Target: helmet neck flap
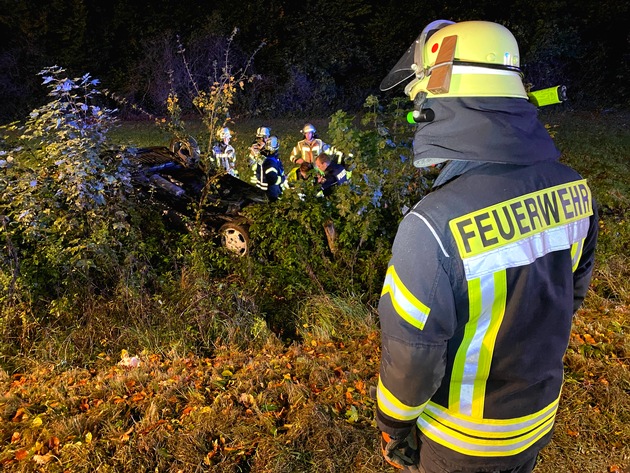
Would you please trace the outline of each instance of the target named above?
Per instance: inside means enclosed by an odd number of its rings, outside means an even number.
[[[527,101],[501,97],[451,97],[453,98],[427,99],[424,105],[435,111],[435,120],[418,125],[413,142],[413,162],[415,167],[424,167],[450,160],[507,163],[525,165],[547,160],[557,160],[560,155],[547,131],[538,119],[536,107]]]

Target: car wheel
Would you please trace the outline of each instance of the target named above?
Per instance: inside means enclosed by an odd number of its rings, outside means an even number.
[[[241,225],[229,222],[223,225],[219,231],[221,239],[221,245],[225,248],[239,256],[244,256],[250,253],[250,238],[247,229]]]

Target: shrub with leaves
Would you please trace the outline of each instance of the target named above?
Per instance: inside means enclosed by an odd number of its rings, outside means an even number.
[[[6,308],[14,295],[29,296],[34,301],[44,302],[59,298],[69,297],[90,288],[101,290],[115,279],[118,265],[129,253],[129,245],[133,239],[125,197],[130,188],[130,178],[123,152],[108,146],[106,133],[115,123],[114,110],[99,107],[98,81],[87,74],[77,78],[69,78],[62,67],[54,66],[39,72],[49,90],[50,102],[31,112],[24,125],[12,125],[8,131],[15,146],[5,150],[0,171],[0,214],[3,220],[0,232],[7,249],[0,260],[1,306]]]
[[[328,134],[337,148],[346,154],[348,168],[352,173],[348,183],[336,187],[330,198],[317,197],[318,187],[309,181],[298,181],[293,189],[286,190],[280,200],[266,207],[252,207],[245,210],[252,222],[251,231],[256,243],[257,257],[264,262],[264,285],[272,292],[280,292],[286,297],[308,293],[349,292],[374,295],[379,293],[392,242],[399,222],[407,208],[411,207],[428,189],[430,181],[411,164],[408,137],[413,132],[402,122],[398,102],[394,103],[391,110],[383,108],[372,95],[366,102],[368,112],[364,114],[360,128],[356,126],[356,120],[341,110],[331,117]],[[332,240],[327,239],[331,231],[335,233]]]
[[[195,204],[197,234],[201,228],[202,214],[208,202],[208,197],[216,183],[213,177],[218,172],[212,151],[218,131],[230,122],[230,110],[233,105],[239,91],[244,90],[246,84],[252,82],[260,76],[249,73],[254,56],[264,43],[253,53],[242,67],[238,68],[231,63],[231,46],[238,31],[235,27],[228,39],[223,54],[222,63],[217,59],[213,60],[211,76],[200,78],[196,76],[186,55],[184,46],[178,41],[178,53],[181,57],[186,73],[186,81],[183,85],[188,92],[190,101],[200,117],[204,128],[203,134],[195,140],[204,143],[200,150],[197,164],[206,176],[206,183],[199,200]],[[158,125],[173,135],[173,140],[188,141],[192,135],[187,129],[182,116],[182,109],[175,79],[171,71],[169,78],[171,89],[166,100],[168,119],[157,120]]]
[[[202,151],[205,156],[210,157],[214,140],[218,130],[230,121],[230,112],[239,91],[243,91],[246,85],[260,77],[250,72],[254,57],[258,51],[264,44],[263,42],[249,57],[246,63],[239,68],[232,63],[231,50],[233,42],[239,30],[235,28],[227,40],[221,61],[215,59],[212,63],[212,73],[207,77],[197,77],[192,69],[183,45],[178,42],[178,53],[181,57],[186,71],[186,82],[184,86],[190,95],[190,99],[204,126],[207,135]],[[181,118],[181,109],[174,79],[171,74],[171,89],[167,101],[167,108],[171,129],[179,134],[185,133],[185,126]],[[209,164],[205,162],[201,164]]]

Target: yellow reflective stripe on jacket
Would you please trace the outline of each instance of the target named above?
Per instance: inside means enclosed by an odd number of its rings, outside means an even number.
[[[422,331],[431,309],[425,305],[410,292],[398,276],[396,272],[395,268],[392,264],[387,271],[381,296],[382,297],[389,292],[392,304],[397,314],[407,322]]]
[[[265,174],[274,173],[278,173],[276,180],[274,183],[270,183],[268,184],[274,185],[278,185],[282,184],[282,177],[275,168],[269,167],[265,172]]]
[[[290,158],[290,161],[295,162],[299,158],[310,163],[314,163],[315,158],[322,152],[324,151],[324,142],[320,139],[314,139],[310,144],[303,140],[299,141],[292,151]]]
[[[558,397],[552,403],[534,414],[512,419],[484,419],[453,413],[434,403],[429,402],[418,419],[418,426],[425,435],[439,444],[463,454],[477,456],[512,456],[524,451],[543,437],[552,429],[558,406]]]
[[[419,406],[408,406],[398,400],[383,384],[379,377],[377,392],[377,400],[380,410],[389,417],[402,421],[407,421],[416,419],[421,414],[427,403],[425,403]]]
[[[463,340],[456,354],[451,377],[449,393],[449,406],[451,410],[479,418],[483,416],[486,390],[486,382],[489,376],[497,336],[505,314],[507,295],[507,285],[506,274],[505,270],[468,282],[470,315],[469,320],[465,327]]]
[[[576,271],[578,266],[581,259],[583,249],[584,245],[584,238],[571,246],[572,268],[572,272]]]

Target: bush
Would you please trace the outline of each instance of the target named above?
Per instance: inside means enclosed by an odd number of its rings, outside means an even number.
[[[36,322],[49,315],[56,319],[67,315],[75,297],[89,290],[97,293],[116,284],[122,263],[133,255],[137,233],[130,220],[133,216],[128,204],[128,195],[132,191],[125,152],[110,147],[107,142],[107,131],[116,123],[111,109],[98,107],[97,81],[87,75],[72,79],[66,77],[62,68],[56,66],[42,70],[43,83],[48,87],[51,102],[32,111],[24,126],[11,125],[10,130],[14,145],[0,162],[0,213],[2,220],[0,231],[8,249],[0,262],[1,315],[6,323],[15,313],[16,305],[28,302]]]
[[[340,110],[331,117],[328,134],[337,149],[345,154],[351,178],[347,184],[338,186],[329,198],[317,197],[318,188],[308,181],[298,181],[292,189],[285,191],[281,199],[268,207],[252,207],[245,210],[252,222],[251,232],[257,246],[256,258],[264,265],[264,284],[271,293],[280,293],[289,298],[303,296],[309,293],[342,293],[346,291],[366,295],[369,299],[378,295],[397,226],[405,211],[427,191],[430,183],[411,163],[409,143],[403,140],[395,142],[398,134],[408,135],[409,131],[402,132],[403,125],[397,101],[390,110],[383,110],[374,96],[366,101],[367,112],[362,120],[362,130],[355,125],[356,120]],[[327,238],[327,233],[335,232],[332,241]],[[389,117],[389,124],[385,125],[385,116]]]

